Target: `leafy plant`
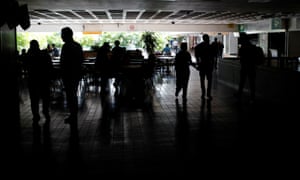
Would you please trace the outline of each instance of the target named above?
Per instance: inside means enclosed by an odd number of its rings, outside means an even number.
[[[155,49],[158,45],[158,39],[155,33],[156,32],[151,32],[147,31],[142,34],[141,39],[142,40],[144,44],[143,49],[144,47],[149,55],[154,53]]]

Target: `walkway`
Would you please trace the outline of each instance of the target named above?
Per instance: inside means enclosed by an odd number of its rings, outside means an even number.
[[[139,177],[143,179],[150,177],[185,177],[192,175],[197,177],[212,176],[234,176],[247,177],[261,173],[265,175],[282,171],[286,168],[290,173],[297,169],[292,164],[297,147],[294,145],[300,141],[297,137],[298,131],[297,120],[297,106],[276,104],[270,100],[258,98],[256,104],[249,104],[247,95],[240,104],[233,97],[234,90],[217,82],[218,74],[215,73],[213,88],[213,101],[200,100],[200,87],[198,71],[192,70],[189,87],[187,104],[183,105],[181,97],[177,103],[174,96],[175,88],[175,78],[173,73],[166,75],[155,75],[155,90],[147,92],[153,96],[147,96],[146,101],[142,106],[136,104],[132,101],[122,101],[114,94],[115,88],[111,85],[110,94],[102,97],[94,87],[88,87],[79,116],[79,142],[70,141],[70,130],[68,125],[64,124],[63,119],[67,116],[67,112],[61,103],[52,106],[51,115],[52,119],[50,133],[42,134],[40,143],[33,141],[32,118],[28,96],[25,90],[22,96],[24,102],[20,105],[21,111],[21,136],[19,153],[14,158],[13,170],[18,175],[33,177],[83,177],[87,179],[94,174],[98,179],[104,176]]]

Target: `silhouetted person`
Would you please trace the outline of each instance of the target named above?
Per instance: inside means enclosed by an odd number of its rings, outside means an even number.
[[[37,40],[30,40],[30,47],[27,54],[25,61],[25,65],[27,69],[28,73],[28,84],[31,104],[31,108],[33,116],[33,126],[35,130],[39,130],[39,123],[40,119],[39,110],[39,103],[42,99],[42,107],[43,107],[42,111],[44,115],[46,120],[44,126],[45,128],[49,128],[50,122],[49,108],[50,104],[50,94],[51,76],[53,69],[51,58],[46,50],[40,50],[39,44]]]
[[[219,46],[218,50],[219,48],[218,53],[218,59],[221,60],[222,60],[223,56],[224,44],[220,41],[218,41],[218,48]]]
[[[211,44],[213,51],[214,61],[214,65],[215,69],[217,69],[218,61],[220,57],[221,46],[219,40],[218,42],[217,38],[214,38],[214,40]]]
[[[27,55],[26,49],[22,49],[21,52],[20,56],[19,57],[20,62],[23,63],[24,63],[25,60]]]
[[[218,56],[218,43],[217,38],[214,38],[214,40],[211,44],[213,53],[214,63],[215,69],[217,66],[217,62],[218,58],[217,60]]]
[[[238,91],[236,95],[237,98],[241,98],[246,80],[248,77],[250,89],[250,102],[254,102],[255,98],[255,88],[256,68],[256,64],[258,56],[258,47],[252,44],[251,43],[247,34],[243,33],[240,34],[239,42],[240,46],[239,50],[238,55],[240,59],[240,63],[241,67],[240,72],[240,78],[239,87]]]
[[[110,77],[112,72],[111,68],[111,53],[110,46],[108,42],[104,42],[97,52],[96,60],[95,62],[95,66],[97,71],[100,76],[101,80],[101,93],[105,93],[106,91],[107,86],[109,77]]]
[[[71,124],[71,134],[73,130],[75,134],[77,131],[77,122],[78,106],[78,102],[77,91],[79,83],[82,73],[82,67],[81,67],[83,60],[83,53],[81,45],[73,40],[73,32],[71,28],[66,27],[61,30],[61,37],[64,42],[61,52],[61,62],[62,78],[66,94],[67,103],[70,113],[69,117],[65,119],[65,123]]]
[[[112,63],[113,73],[115,78],[114,87],[115,85],[116,89],[120,82],[120,75],[121,67],[123,63],[126,50],[122,47],[120,47],[120,41],[118,40],[117,39],[114,43],[115,46],[113,47],[112,52]]]
[[[144,87],[147,88],[145,87],[149,88],[153,88],[154,87],[153,78],[152,80],[154,73],[157,59],[155,55],[156,54],[151,54],[147,57],[149,58],[143,63],[143,73],[144,79],[146,82],[146,86],[147,85],[151,85],[149,86]],[[151,83],[149,84],[147,84],[149,82]],[[150,94],[146,94],[144,95],[148,95]],[[149,79],[150,81],[148,81]]]
[[[214,62],[214,52],[212,47],[209,43],[209,36],[206,34],[204,34],[203,37],[203,42],[202,42],[195,47],[195,56],[197,61],[200,77],[201,90],[202,92],[201,98],[204,99],[207,94],[207,97],[210,101],[212,98],[211,94],[212,80],[212,74]],[[206,89],[205,82],[205,77],[207,80],[207,87]]]
[[[182,88],[182,96],[184,103],[187,99],[187,91],[190,73],[190,67],[188,66],[192,65],[191,55],[190,54],[187,50],[187,43],[181,43],[180,51],[176,54],[175,61],[176,79],[176,88],[175,95],[177,100],[178,95]]]

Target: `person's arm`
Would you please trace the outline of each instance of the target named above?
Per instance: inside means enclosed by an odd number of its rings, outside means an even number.
[[[201,58],[200,60],[200,51],[199,53],[200,49],[199,51],[200,48],[198,44],[195,48],[195,57],[196,59],[195,68],[199,70]]]

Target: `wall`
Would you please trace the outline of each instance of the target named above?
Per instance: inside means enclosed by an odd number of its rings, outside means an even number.
[[[292,31],[288,32],[288,55],[291,57],[300,57],[300,31]]]
[[[1,117],[0,124],[0,135],[1,145],[5,144],[5,142],[11,146],[11,143],[14,143],[18,137],[20,120],[19,113],[19,107],[18,84],[17,77],[16,54],[16,29],[9,29],[5,23],[0,29],[0,47],[1,51],[0,56],[0,77],[1,87],[0,96],[2,107],[1,105],[0,112]]]
[[[223,37],[225,37],[224,39],[224,43],[223,43],[225,47],[224,52],[225,53],[231,55],[237,55],[238,51],[238,37],[235,37],[233,33],[228,33],[228,34]]]

